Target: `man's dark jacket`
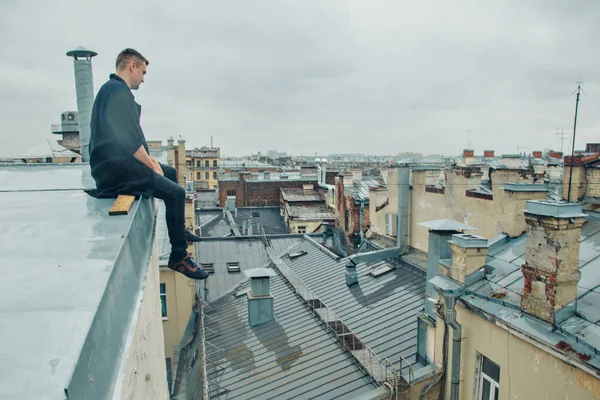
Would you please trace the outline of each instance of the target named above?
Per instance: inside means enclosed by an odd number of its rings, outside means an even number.
[[[126,83],[118,76],[111,74],[109,80],[102,86],[97,95],[94,102],[91,119],[91,132],[89,148],[91,173],[96,183],[97,189],[87,192],[95,197],[116,197],[120,194],[142,195],[149,198],[153,193],[154,182],[153,171],[135,159],[133,155],[142,145],[148,152],[148,147],[140,124],[141,106],[135,102],[134,97]]]

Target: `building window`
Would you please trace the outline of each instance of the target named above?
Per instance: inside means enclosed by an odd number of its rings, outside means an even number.
[[[201,172],[197,172],[196,175],[196,179],[199,180],[201,179]]]
[[[478,381],[478,393],[477,400],[498,400],[499,396],[499,389],[500,367],[496,364],[484,356],[478,353],[477,356],[477,368],[475,372],[479,374]]]
[[[208,180],[209,178],[209,173],[207,170],[205,173],[205,180]]]
[[[216,179],[214,180],[218,179],[218,172],[214,171],[213,174],[213,179]]]
[[[305,234],[306,232],[306,226],[298,226],[297,229],[297,233],[301,234]]]
[[[168,388],[169,394],[172,394],[171,387],[172,389],[172,373],[171,362],[171,358],[166,358],[166,369]]]
[[[213,167],[218,167],[217,160],[213,160]]]
[[[236,190],[234,189],[231,189],[227,190],[227,196],[236,196]]]
[[[208,167],[206,168],[210,167],[210,163],[209,160],[205,160],[205,167]]]
[[[201,167],[201,162],[202,161],[198,160],[196,162],[196,167],[199,168]]]
[[[161,282],[160,287],[160,297],[162,313],[162,317],[163,319],[167,319],[167,305],[166,288],[166,284]]]

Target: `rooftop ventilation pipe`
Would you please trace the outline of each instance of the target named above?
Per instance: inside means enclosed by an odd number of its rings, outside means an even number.
[[[79,129],[80,151],[83,162],[89,162],[89,150],[91,116],[94,98],[92,64],[91,60],[97,53],[79,46],[77,49],[67,52],[66,55],[74,58],[74,71],[76,92],[78,113]]]
[[[360,263],[383,260],[389,258],[400,256],[401,254],[399,247],[395,247],[391,248],[363,253],[357,253],[348,257],[346,263],[346,283],[348,287],[358,283],[358,279],[357,275],[356,266]]]

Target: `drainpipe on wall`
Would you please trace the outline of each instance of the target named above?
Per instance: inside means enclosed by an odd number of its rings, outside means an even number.
[[[407,240],[408,236],[409,192],[410,170],[407,164],[399,168],[398,192],[397,239],[397,246],[401,248],[402,254],[406,253],[408,249]]]
[[[443,318],[445,321],[446,329],[451,326],[453,330],[452,359],[450,369],[446,365],[442,366],[447,370],[445,374],[447,377],[450,371],[451,381],[451,393],[450,400],[459,400],[460,368],[461,347],[462,333],[462,327],[457,321],[455,308],[457,299],[464,294],[465,286],[458,282],[445,276],[438,275],[430,281],[439,295],[443,297],[445,309]]]
[[[363,222],[364,208],[364,200],[361,200],[360,203],[359,225],[360,233],[360,240],[359,249],[361,247],[364,241]]]
[[[445,308],[445,312],[446,324],[453,329],[452,359],[451,370],[451,400],[459,400],[460,369],[461,343],[462,335],[462,326],[457,321],[455,307],[457,295],[454,293],[451,294],[443,293]]]

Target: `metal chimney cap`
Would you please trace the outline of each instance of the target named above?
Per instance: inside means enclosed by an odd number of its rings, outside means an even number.
[[[256,268],[244,271],[244,274],[249,278],[261,278],[272,277],[276,276],[276,274],[274,270],[269,268]]]
[[[66,55],[70,57],[74,57],[75,59],[80,58],[89,58],[93,57],[97,55],[97,53],[91,50],[85,48],[81,46],[80,46],[75,49],[67,52]]]

